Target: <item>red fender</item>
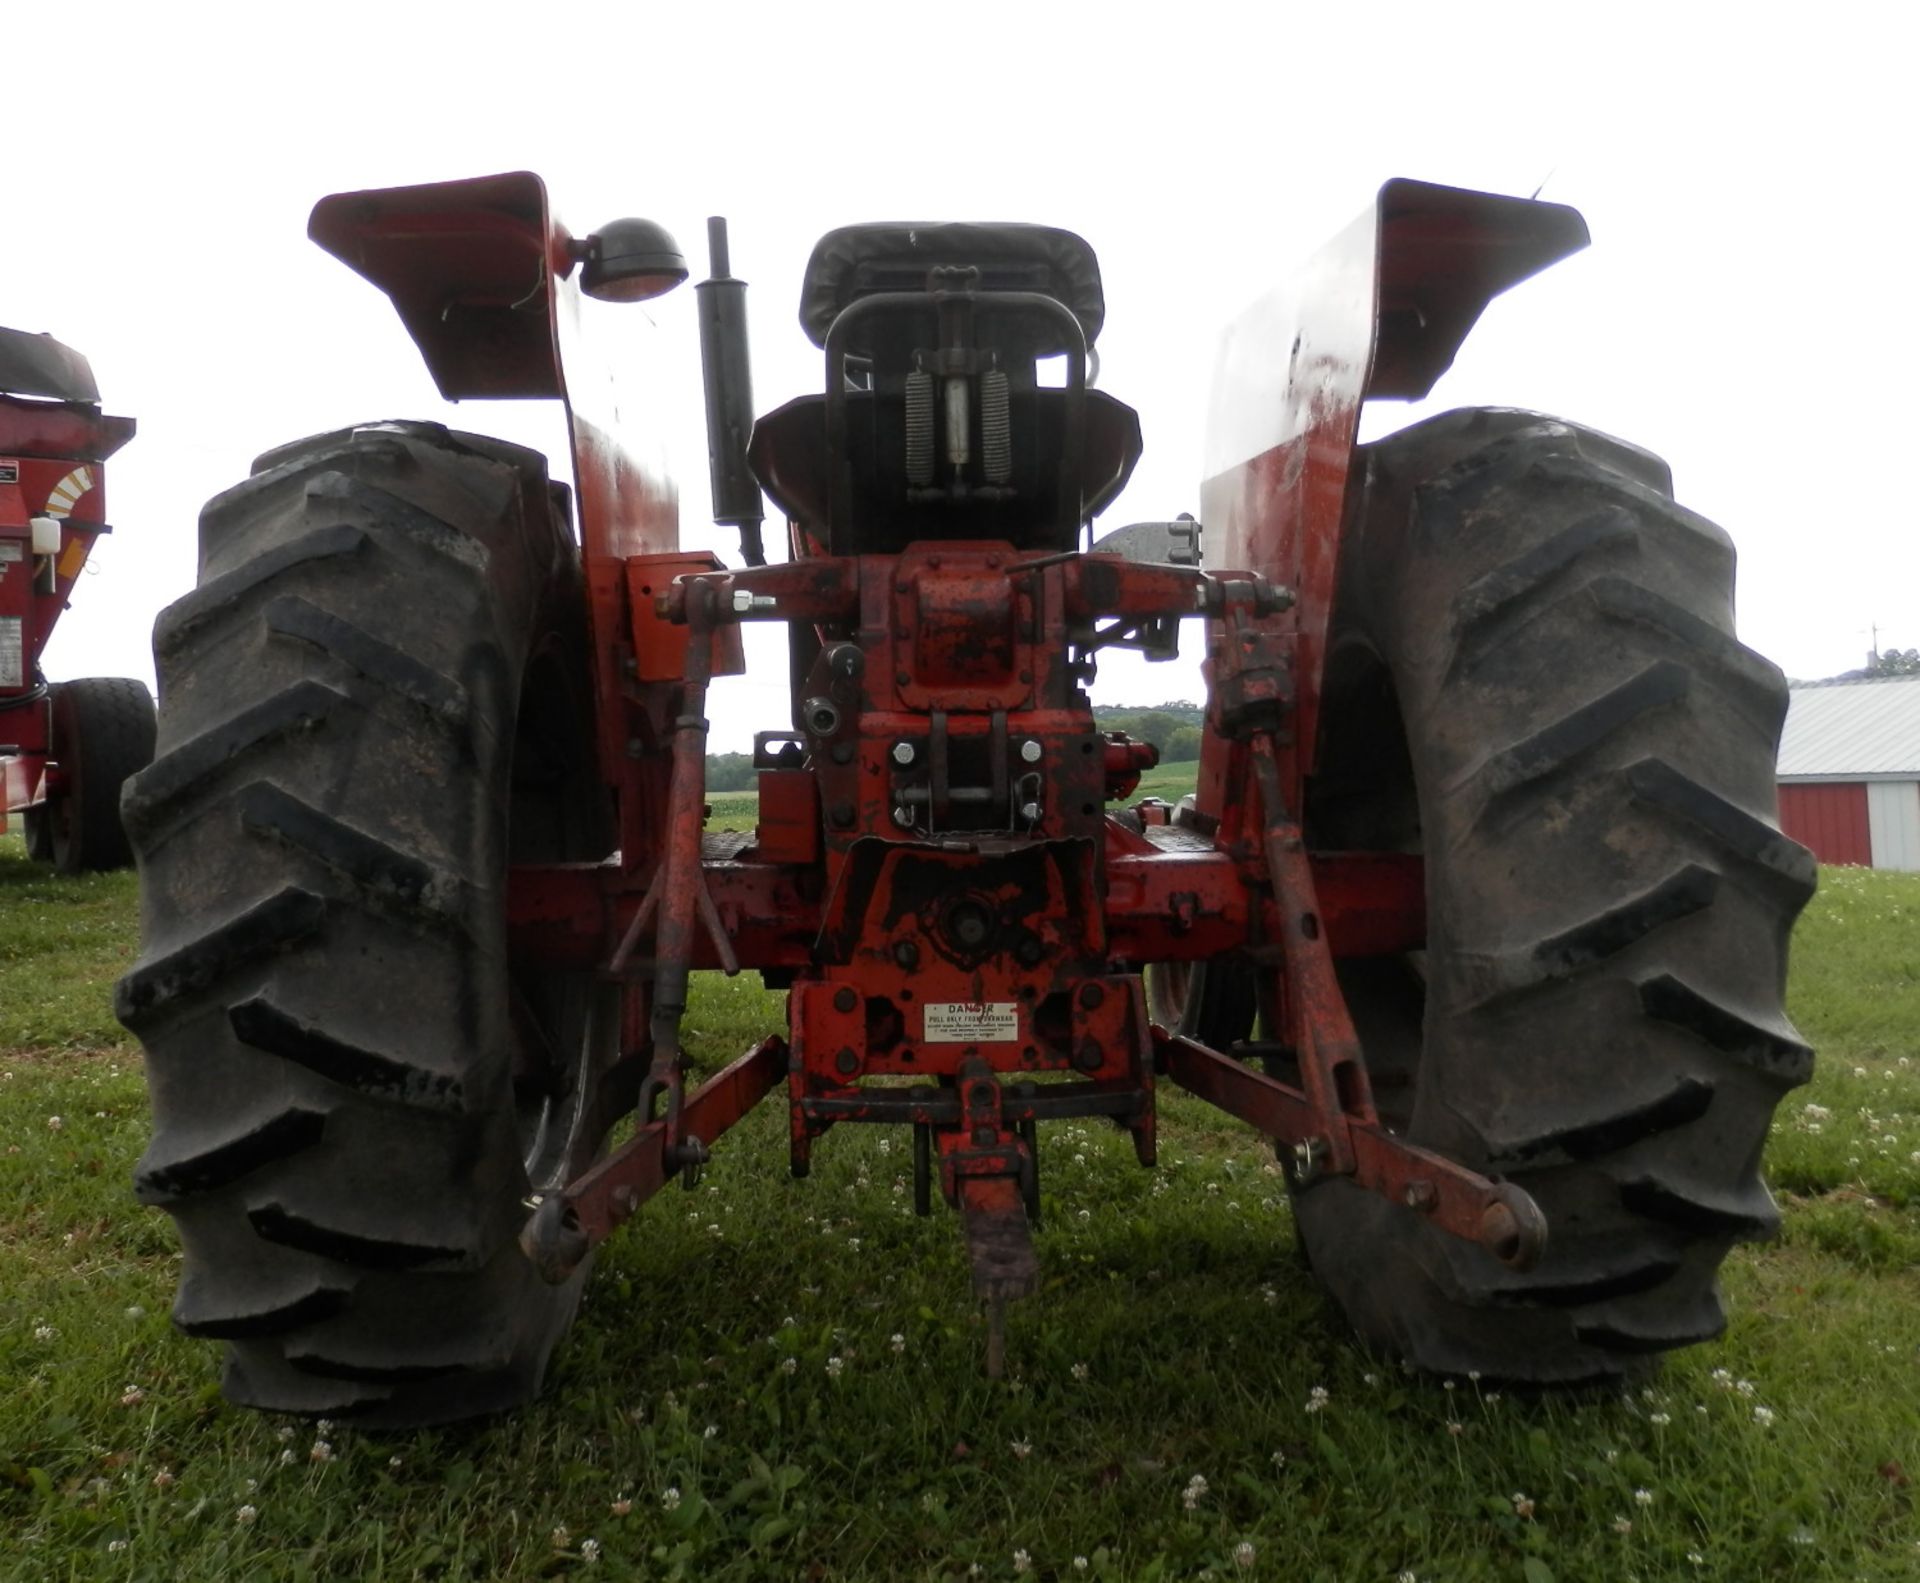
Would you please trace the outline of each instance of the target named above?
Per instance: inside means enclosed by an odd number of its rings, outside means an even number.
[[[521,173],[328,196],[314,206],[309,237],[388,294],[444,397],[462,399],[553,398],[566,403],[583,555],[590,599],[594,655],[602,698],[616,697],[619,685],[615,648],[629,633],[623,563],[631,556],[671,554],[679,549],[677,492],[665,460],[662,430],[645,422],[667,396],[659,358],[628,359],[615,368],[610,353],[651,327],[644,315],[624,313],[619,334],[584,334],[582,313],[623,312],[619,306],[585,303],[577,282],[576,247],[568,230],[552,215],[541,177]],[[625,753],[620,710],[602,709],[602,764],[619,764]]]
[[[1201,504],[1209,570],[1251,570],[1292,589],[1293,679],[1297,700],[1287,795],[1296,809],[1316,732],[1320,685],[1349,476],[1362,401],[1372,397],[1420,398],[1430,392],[1493,297],[1588,244],[1585,220],[1572,208],[1396,178],[1383,186],[1374,204],[1310,258],[1296,279],[1258,299],[1227,328],[1216,366],[1207,432]],[[1217,814],[1229,802],[1229,745],[1209,733],[1204,744],[1198,798],[1201,809]]]

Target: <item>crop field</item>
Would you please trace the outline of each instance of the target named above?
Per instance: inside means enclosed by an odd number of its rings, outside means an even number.
[[[1768,1163],[1786,1212],[1783,1236],[1728,1262],[1729,1331],[1625,1392],[1533,1397],[1466,1380],[1449,1390],[1356,1350],[1298,1262],[1285,1187],[1259,1139],[1193,1101],[1166,1101],[1160,1170],[1140,1171],[1122,1134],[1090,1124],[1042,1132],[1044,1290],[1011,1312],[1008,1379],[989,1383],[955,1217],[911,1215],[906,1137],[850,1127],[822,1142],[811,1180],[787,1179],[783,1114],[766,1107],[724,1143],[698,1191],[662,1193],[606,1250],[541,1403],[511,1420],[410,1436],[239,1413],[218,1396],[215,1347],[175,1335],[167,1319],[179,1262],[169,1221],[132,1201],[128,1181],[147,1134],[140,1052],[110,1019],[110,985],[135,954],[135,889],[129,876],[56,881],[26,863],[11,836],[0,852],[0,1579],[538,1578],[866,1580],[1276,1578],[1290,1583],[1918,1578],[1920,1563],[1920,1145],[1920,876],[1829,870],[1797,936],[1790,1004],[1821,1056],[1816,1079],[1781,1106]],[[748,977],[702,981],[690,1020],[700,1061],[720,1064],[780,1020],[780,1000]]]

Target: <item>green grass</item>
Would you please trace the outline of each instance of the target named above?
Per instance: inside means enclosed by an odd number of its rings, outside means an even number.
[[[104,1009],[132,936],[128,882],[47,880],[0,842],[0,1230],[9,1264],[0,1298],[0,1578],[531,1578],[866,1579],[1013,1578],[1023,1549],[1036,1579],[1268,1577],[1320,1580],[1894,1579],[1920,1576],[1908,1474],[1920,1457],[1920,877],[1829,871],[1798,938],[1792,1008],[1822,1052],[1819,1076],[1781,1108],[1770,1159],[1787,1206],[1784,1238],[1730,1259],[1728,1335],[1672,1359],[1644,1394],[1538,1398],[1418,1381],[1356,1352],[1298,1264],[1283,1186],[1255,1138],[1191,1100],[1166,1102],[1162,1170],[1139,1171],[1121,1135],[1088,1124],[1044,1133],[1043,1292],[1013,1311],[1010,1381],[987,1383],[955,1220],[909,1214],[905,1138],[852,1128],[824,1140],[810,1181],[786,1179],[782,1114],[769,1105],[728,1139],[698,1192],[665,1192],[608,1247],[544,1400],[513,1419],[454,1432],[377,1435],[240,1413],[218,1398],[213,1347],[176,1336],[165,1319],[179,1264],[170,1222],[131,1203],[126,1183],[146,1133],[139,1057]],[[779,1020],[780,1000],[749,983],[704,978],[690,1019],[702,1061],[723,1061]]]

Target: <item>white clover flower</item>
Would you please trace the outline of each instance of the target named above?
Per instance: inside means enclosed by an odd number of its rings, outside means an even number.
[[[1649,1418],[1650,1423],[1658,1427],[1665,1426],[1671,1422],[1670,1415],[1664,1411],[1655,1411]]]
[[[315,1463],[325,1463],[334,1459],[334,1454],[330,1443],[324,1440],[316,1440],[310,1450],[309,1456],[311,1461]]]
[[[275,1439],[283,1443],[290,1442],[294,1437],[294,1428],[290,1425],[282,1425],[275,1431]]]
[[[1790,1542],[1798,1546],[1809,1547],[1816,1543],[1816,1537],[1808,1528],[1803,1525],[1792,1531],[1788,1536]]]
[[[1752,1381],[1741,1379],[1735,1382],[1735,1390],[1741,1397],[1751,1399],[1756,1393],[1756,1388]]]
[[[1084,1224],[1091,1221],[1091,1211],[1085,1208],[1077,1210],[1077,1219]]]
[[[702,1438],[709,1441],[717,1437],[720,1431],[717,1424],[708,1424],[703,1431]]]
[[[780,1367],[782,1374],[792,1375],[798,1371],[798,1358],[789,1356],[782,1360]]]
[[[403,1465],[403,1459],[400,1455],[396,1454],[389,1457],[387,1466],[392,1470],[399,1470]]]
[[[49,1130],[58,1132],[64,1128],[63,1118],[57,1115],[47,1117],[47,1126]]]
[[[856,1237],[849,1237],[847,1240],[847,1247],[850,1252],[857,1253],[860,1249],[862,1244],[860,1238]]]
[[[1070,1368],[1070,1376],[1077,1381],[1084,1382],[1089,1378],[1090,1372],[1089,1365],[1083,1361],[1073,1363]]]
[[[896,1355],[904,1354],[907,1344],[904,1334],[896,1332],[889,1337],[889,1348]]]
[[[1023,1548],[1014,1550],[1012,1557],[1013,1570],[1018,1574],[1024,1574],[1031,1570],[1031,1558],[1029,1552]]]
[[[1017,1439],[1010,1442],[1010,1450],[1016,1459],[1025,1460],[1032,1453],[1032,1445],[1030,1441],[1025,1439]]]
[[[1090,1563],[1085,1555],[1077,1555],[1072,1558],[1072,1568],[1077,1572],[1087,1572]]]
[[[1257,1558],[1257,1553],[1253,1543],[1242,1541],[1236,1545],[1232,1554],[1235,1565],[1242,1570],[1248,1570],[1253,1567]]]
[[[1287,1460],[1284,1452],[1277,1450],[1271,1454],[1270,1461],[1275,1470],[1281,1470],[1285,1468]]]
[[[158,1489],[165,1489],[170,1487],[177,1481],[174,1473],[168,1469],[162,1467],[153,1475],[152,1482],[153,1486]]]
[[[1733,1377],[1730,1371],[1722,1366],[1711,1371],[1710,1378],[1714,1383],[1724,1389],[1731,1389],[1733,1385]]]
[[[1634,1489],[1633,1498],[1636,1504],[1644,1508],[1652,1505],[1654,1501],[1654,1495],[1649,1489],[1642,1487]]]
[[[106,1548],[109,1553],[120,1553],[126,1551],[129,1546],[129,1541],[124,1538],[115,1538],[109,1542]]]
[[[279,1460],[282,1466],[292,1465],[295,1460],[295,1452],[290,1448],[286,1448],[281,1451]]]
[[[1182,1495],[1183,1506],[1190,1512],[1196,1510],[1200,1502],[1208,1492],[1208,1483],[1203,1475],[1196,1473],[1189,1481]]]
[[[568,1547],[571,1541],[570,1531],[562,1524],[556,1527],[550,1535],[552,1546],[556,1549],[564,1549]]]
[[[143,1306],[133,1305],[125,1308],[125,1317],[133,1322],[145,1318],[146,1312]]]
[[[583,1561],[590,1565],[597,1563],[601,1553],[600,1543],[595,1539],[590,1537],[580,1542],[579,1553]]]
[[[48,1343],[58,1338],[59,1331],[50,1324],[40,1323],[33,1328],[33,1336],[36,1341],[42,1343]]]
[[[1515,1492],[1510,1498],[1515,1514],[1524,1520],[1531,1520],[1535,1512],[1535,1502],[1522,1492]]]
[[[1327,1407],[1329,1400],[1329,1393],[1325,1387],[1317,1385],[1310,1390],[1309,1396],[1304,1408],[1305,1412],[1309,1414],[1316,1414],[1322,1411]]]
[[[1752,1411],[1753,1421],[1760,1427],[1764,1429],[1769,1428],[1775,1423],[1776,1415],[1772,1409],[1762,1404],[1756,1404]]]
[[[1632,1534],[1633,1524],[1631,1520],[1623,1515],[1615,1519],[1611,1525],[1614,1532],[1624,1537]]]
[[[1448,1420],[1445,1425],[1446,1430],[1451,1436],[1458,1437],[1464,1434],[1464,1426],[1461,1422],[1454,1420]]]
[[[1697,1550],[1688,1550],[1686,1554],[1686,1561],[1695,1566],[1701,1566],[1705,1564],[1705,1557],[1703,1553]]]
[[[831,1378],[839,1378],[843,1372],[845,1365],[842,1356],[835,1355],[828,1358],[825,1364],[825,1372]]]
[[[682,1499],[680,1490],[675,1486],[670,1486],[661,1493],[660,1502],[664,1510],[670,1512],[678,1509]]]
[[[124,1407],[132,1407],[137,1406],[146,1399],[144,1390],[137,1384],[130,1383],[126,1385],[119,1403]]]
[[[257,1508],[250,1504],[240,1506],[235,1513],[235,1523],[241,1526],[247,1526],[254,1523],[258,1515]]]
[[[315,1423],[316,1436],[325,1437],[332,1433],[335,1426],[332,1420],[325,1418],[321,1418]]]
[[[623,1492],[610,1503],[610,1513],[617,1517],[623,1517],[629,1515],[632,1509],[632,1499]]]

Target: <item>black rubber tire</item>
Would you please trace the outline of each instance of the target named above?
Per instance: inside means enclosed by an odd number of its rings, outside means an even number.
[[[54,855],[51,814],[47,804],[43,802],[22,810],[22,834],[28,858],[34,862],[53,863]]]
[[[121,818],[120,801],[125,781],[152,762],[157,734],[154,698],[142,681],[122,678],[85,678],[54,685],[51,696],[52,754],[65,778],[62,790],[36,810],[28,825],[29,851],[67,875],[130,867],[134,857]]]
[[[1550,1241],[1538,1267],[1520,1274],[1399,1205],[1335,1179],[1301,1190],[1295,1208],[1313,1266],[1366,1343],[1430,1370],[1528,1382],[1585,1382],[1629,1374],[1652,1354],[1717,1335],[1725,1322],[1715,1274],[1733,1243],[1771,1234],[1778,1214],[1757,1170],[1776,1102],[1811,1073],[1811,1055],[1782,1010],[1788,935],[1816,880],[1811,855],[1777,831],[1774,764],[1787,693],[1779,671],[1733,638],[1733,545],[1718,528],[1674,504],[1664,463],[1610,438],[1532,414],[1493,410],[1449,413],[1366,447],[1358,458],[1327,668],[1319,773],[1306,803],[1311,845],[1425,852],[1428,894],[1428,948],[1413,960],[1345,963],[1343,974],[1384,1116],[1417,1143],[1526,1188],[1547,1215]]]
[[[510,861],[601,858],[611,837],[591,747],[584,592],[564,513],[537,454],[428,425],[381,424],[319,437],[263,456],[250,480],[211,502],[202,515],[200,587],[162,614],[154,638],[162,681],[161,756],[128,789],[124,810],[142,870],[143,956],[118,988],[117,1014],[146,1044],[155,1123],[135,1190],[175,1216],[186,1257],[174,1318],[186,1333],[228,1340],[225,1392],[243,1405],[404,1427],[508,1409],[534,1397],[586,1277],[547,1286],[516,1242],[534,1194],[586,1164],[605,1130],[592,1102],[617,1029],[590,981],[517,978],[506,949],[505,880]]]

